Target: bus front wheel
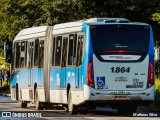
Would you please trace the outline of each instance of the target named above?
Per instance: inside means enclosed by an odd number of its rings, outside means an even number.
[[[69,91],[68,96],[68,112],[71,114],[78,114],[78,106],[74,105],[73,106],[72,98],[71,91]]]

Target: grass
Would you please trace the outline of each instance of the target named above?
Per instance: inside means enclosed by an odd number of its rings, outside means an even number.
[[[156,79],[155,82],[155,100],[160,100],[160,78],[158,79]]]

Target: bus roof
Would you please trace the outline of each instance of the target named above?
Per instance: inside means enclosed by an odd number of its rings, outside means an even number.
[[[33,38],[34,36],[39,37],[45,36],[45,31],[46,33],[47,26],[41,26],[37,27],[27,28],[20,31],[17,35],[14,40],[15,41],[22,39]]]
[[[57,24],[53,26],[53,32],[56,36],[56,34],[61,34],[71,32],[81,31],[82,30],[82,26],[86,24],[88,25],[92,25],[109,24],[125,24],[142,25],[149,25],[145,23],[132,22],[125,18],[90,18],[92,19],[87,19],[78,21],[65,23]],[[28,28],[24,29],[18,33],[19,34],[15,37],[14,41],[20,40],[20,39],[22,40],[31,38],[40,37],[44,37],[48,26],[38,26],[40,27],[36,27]]]

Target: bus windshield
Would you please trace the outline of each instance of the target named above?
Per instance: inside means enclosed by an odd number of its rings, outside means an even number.
[[[137,52],[148,53],[149,46],[150,32],[150,27],[146,25],[127,25],[117,24],[115,25],[95,25],[90,27],[91,35],[91,39],[94,53],[104,53],[108,51],[118,50],[133,51]]]

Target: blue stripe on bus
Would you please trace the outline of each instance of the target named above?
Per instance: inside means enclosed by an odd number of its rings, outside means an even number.
[[[22,87],[20,88],[25,88],[23,89],[30,87],[27,85],[31,85],[33,87],[36,82],[38,87],[39,86],[43,87],[44,83],[43,82],[44,77],[43,73],[43,69],[39,69],[41,68],[38,69],[24,70],[19,71],[14,77],[12,80],[11,85],[11,87],[15,87],[16,83],[18,83],[18,86]]]

